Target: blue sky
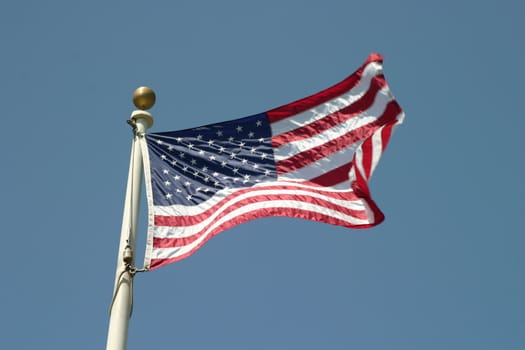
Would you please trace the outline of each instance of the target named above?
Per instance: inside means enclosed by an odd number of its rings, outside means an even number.
[[[191,258],[136,277],[134,314],[130,324],[129,349],[171,348],[176,349],[521,349],[525,341],[525,256],[523,130],[523,110],[524,4],[519,1],[377,1],[371,2],[339,1],[97,1],[5,1],[0,7],[1,77],[3,170],[0,203],[3,222],[0,297],[0,349],[99,349],[105,347],[131,140],[127,119],[134,108],[130,98],[136,86],[149,85],[157,92],[153,131],[175,130],[237,118],[261,112],[321,90],[351,74],[372,51],[385,55],[384,70],[389,84],[406,113],[405,123],[397,129],[370,183],[374,198],[386,215],[386,221],[374,229],[359,231],[289,218],[262,219],[238,226],[213,239]],[[146,211],[143,207],[139,245],[144,244]]]

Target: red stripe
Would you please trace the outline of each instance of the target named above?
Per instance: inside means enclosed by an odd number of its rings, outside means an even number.
[[[211,232],[196,246],[191,250],[185,253],[172,258],[162,259],[152,259],[150,265],[150,270],[171,263],[181,260],[191,255],[200,248],[210,239],[219,233],[227,229],[232,227],[254,219],[270,216],[286,216],[324,222],[327,223],[346,227],[363,229],[375,226],[379,224],[384,220],[384,216],[379,210],[376,205],[371,199],[367,198],[366,201],[371,210],[374,214],[374,222],[357,226],[348,225],[349,223],[336,218],[309,211],[296,209],[290,210],[290,212],[285,208],[276,208],[266,209],[264,212],[261,210],[244,214],[237,217],[233,220],[229,221],[218,227]],[[154,247],[157,248],[157,247],[154,241]]]
[[[355,225],[351,224],[347,221],[328,215],[304,209],[294,208],[271,207],[271,208],[258,209],[239,215],[232,219],[227,221],[213,229],[209,232],[205,233],[209,226],[207,226],[197,233],[189,237],[159,238],[154,236],[153,243],[153,248],[169,248],[182,247],[192,243],[206,234],[206,236],[213,236],[229,228],[254,219],[272,216],[282,216],[306,219],[314,221],[318,221],[335,225],[347,227],[360,227],[364,226],[369,227],[370,223],[362,225]]]
[[[372,199],[371,196],[367,181],[366,181],[356,166],[355,171],[356,180],[351,183],[351,186],[354,192],[360,196],[368,204],[369,208],[372,212],[375,219],[378,224],[383,221],[385,217],[379,208]]]
[[[256,196],[243,199],[238,202],[231,204],[225,203],[226,207],[219,207],[215,206],[205,212],[198,215],[192,216],[175,215],[171,216],[155,215],[154,220],[155,226],[172,226],[176,227],[196,225],[205,220],[215,212],[220,211],[220,213],[207,227],[236,209],[253,203],[264,202],[270,202],[276,200],[295,200],[319,205],[345,214],[354,217],[366,220],[366,216],[362,216],[362,211],[358,211],[336,204],[330,202],[326,200],[304,194],[267,194],[263,191],[259,191],[262,193]],[[231,196],[226,198],[221,203],[239,196],[235,193]],[[348,194],[353,194],[349,190]]]
[[[149,270],[153,270],[165,265],[179,261],[193,254],[197,249],[195,249],[183,255],[178,256],[174,258],[164,259],[151,259],[150,261],[150,265]]]
[[[367,59],[363,65],[355,72],[344,80],[331,87],[313,95],[279,107],[266,112],[271,123],[287,118],[293,115],[301,113],[318,105],[326,102],[342,94],[357,85],[366,66],[372,62],[383,62],[383,57],[379,54],[373,52]]]
[[[395,123],[390,123],[384,127],[381,134],[382,142],[382,151],[384,152],[389,142],[392,132]]]
[[[390,101],[387,105],[382,115],[372,122],[326,143],[306,151],[297,154],[289,158],[281,160],[276,163],[278,175],[281,175],[301,168],[309,164],[326,157],[361,140],[368,138],[380,127],[395,119],[397,115],[402,111],[396,101]]]
[[[353,191],[361,196],[366,198],[367,197],[369,198],[371,194],[370,193],[367,180],[366,180],[361,172],[358,167],[354,167],[355,173],[355,180],[351,183],[351,187]],[[354,158],[353,163],[356,163],[355,156],[354,154]]]
[[[310,181],[319,185],[328,187],[336,185],[346,180],[350,180],[348,174],[353,164],[354,163],[350,162],[330,171],[310,180]]]
[[[187,218],[183,221],[177,222],[177,226],[190,226],[202,221],[211,215],[216,211],[221,209],[227,202],[237,197],[250,192],[260,191],[263,192],[269,190],[302,190],[323,195],[335,199],[347,201],[353,201],[361,199],[350,191],[346,192],[337,191],[339,192],[330,191],[326,190],[321,187],[311,188],[305,188],[291,184],[289,185],[283,184],[281,185],[258,187],[253,187],[241,189],[222,199],[214,205],[199,214],[190,216],[179,216],[182,218]],[[301,183],[305,185],[318,186],[317,184],[306,181]],[[171,225],[162,225],[166,227]],[[160,215],[156,217],[164,217]]]
[[[361,98],[348,106],[334,113],[328,115],[319,120],[299,128],[272,137],[272,146],[275,148],[279,147],[287,143],[300,140],[314,136],[360,114],[366,110],[369,109],[375,100],[378,91],[386,85],[383,75],[372,78],[369,89]]]
[[[363,160],[362,164],[366,174],[367,181],[369,180],[372,173],[373,159],[372,160],[373,154],[373,145],[372,138],[368,138],[363,145],[362,150],[363,154],[362,158]],[[390,138],[392,131],[393,127],[397,124],[397,118],[390,122],[382,128],[380,132],[381,140],[381,154],[385,150]]]
[[[361,146],[362,154],[362,159],[361,163],[363,168],[365,172],[365,177],[367,180],[371,177],[370,176],[372,165],[373,146],[372,137],[369,137],[363,142]]]
[[[308,180],[321,186],[328,187],[336,185],[348,180],[349,180],[349,172],[354,162],[351,161],[341,166],[323,174],[315,178]],[[396,124],[395,122],[391,122],[385,126],[381,129],[382,147],[382,152],[384,152],[389,141],[392,133],[393,128]],[[367,147],[363,148],[364,157],[370,159],[370,170],[367,174],[367,178],[370,178],[371,174],[371,165],[372,155],[367,153]],[[372,140],[370,138],[366,140]]]

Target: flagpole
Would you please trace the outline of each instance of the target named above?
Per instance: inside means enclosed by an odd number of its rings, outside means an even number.
[[[143,168],[143,159],[139,140],[144,137],[145,131],[153,125],[153,117],[146,110],[152,107],[155,102],[155,93],[148,87],[138,87],[133,96],[134,105],[139,109],[133,112],[128,122],[133,128],[134,136],[131,150],[131,154],[124,208],[115,279],[113,296],[110,308],[110,316],[106,350],[125,350],[127,345],[128,326],[132,307],[134,254],[135,249]]]

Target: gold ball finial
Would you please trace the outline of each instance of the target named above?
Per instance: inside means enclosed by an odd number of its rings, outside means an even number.
[[[143,86],[136,89],[133,94],[133,102],[135,106],[139,109],[143,110],[147,110],[151,108],[155,104],[156,98],[155,93],[152,89],[148,87]]]

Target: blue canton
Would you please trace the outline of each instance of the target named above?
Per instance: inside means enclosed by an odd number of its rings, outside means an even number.
[[[271,130],[265,113],[253,116],[211,125],[179,131],[146,134],[149,153],[154,205],[171,205],[175,204],[190,205],[198,205],[209,198],[221,189],[249,187],[261,182],[272,181],[276,179],[276,169],[271,142]]]

